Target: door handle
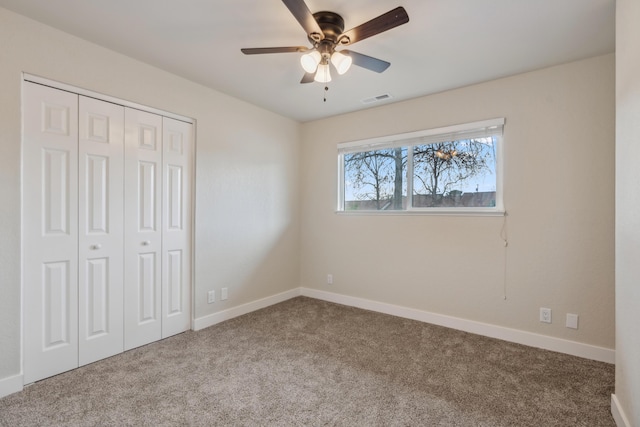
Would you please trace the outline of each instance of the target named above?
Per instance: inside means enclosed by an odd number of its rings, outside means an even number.
[[[150,241],[146,240],[144,241],[142,241],[142,245],[144,246],[148,246],[152,243]]]
[[[95,250],[101,249],[101,244],[93,244],[95,245],[91,245],[90,249]]]

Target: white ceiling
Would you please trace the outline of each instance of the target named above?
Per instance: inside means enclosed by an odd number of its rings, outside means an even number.
[[[330,10],[343,16],[346,31],[398,6],[404,6],[410,18],[409,23],[354,44],[349,49],[391,62],[391,67],[381,74],[353,66],[344,76],[335,76],[329,87],[327,101],[323,102],[323,83],[299,84],[304,73],[299,62],[299,53],[245,56],[240,51],[241,47],[310,46],[305,33],[281,0],[0,0],[0,6],[217,90],[300,121],[307,121],[424,95],[615,51],[615,0],[306,0],[310,11]],[[361,100],[388,93],[392,99],[365,105]]]

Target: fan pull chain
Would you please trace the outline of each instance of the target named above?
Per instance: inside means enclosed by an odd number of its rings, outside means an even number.
[[[327,100],[327,93],[329,89],[328,86],[325,86],[324,89],[324,95],[323,102],[326,102]]]

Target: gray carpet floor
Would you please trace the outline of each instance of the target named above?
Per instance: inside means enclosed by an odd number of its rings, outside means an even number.
[[[413,321],[302,297],[296,298],[197,332],[190,331],[36,383],[23,391],[0,399],[0,426],[421,426],[616,426],[610,414],[610,398],[614,385],[614,366]]]

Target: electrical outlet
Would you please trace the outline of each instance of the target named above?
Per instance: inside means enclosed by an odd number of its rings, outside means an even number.
[[[212,290],[208,292],[208,302],[209,304],[214,303],[216,299],[215,296],[215,290]]]
[[[569,313],[566,316],[566,326],[567,328],[578,329],[578,315]]]
[[[331,274],[327,274],[327,284],[333,284],[333,275]]]
[[[540,322],[548,323],[552,323],[552,312],[550,308],[545,308],[541,307],[540,310]]]
[[[227,289],[226,287],[221,289],[221,294],[220,299],[223,300],[227,300],[228,296],[228,287]]]

